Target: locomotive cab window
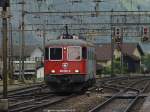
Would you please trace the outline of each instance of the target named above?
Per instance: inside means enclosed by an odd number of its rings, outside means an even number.
[[[45,60],[48,60],[49,58],[49,48],[45,48]]]
[[[62,60],[62,48],[50,48],[50,58],[49,56],[50,60]]]
[[[82,47],[82,57],[83,59],[87,59],[87,48],[86,47]]]
[[[72,61],[73,59],[73,61],[76,60],[80,60],[81,58],[81,47],[75,46],[71,46],[69,47],[68,48],[68,60]]]

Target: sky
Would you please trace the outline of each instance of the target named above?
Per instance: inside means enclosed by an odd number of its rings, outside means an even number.
[[[42,0],[46,2],[37,3],[37,0],[25,0],[26,4],[25,5],[25,10],[30,12],[31,11],[85,11],[87,10],[94,11],[96,3],[90,1],[94,1],[92,0],[75,0],[78,1],[83,1],[78,3],[68,2],[71,1],[75,1],[73,0]],[[48,16],[42,15],[30,15],[26,14],[25,17],[25,29],[35,30],[38,29],[43,29],[43,25],[36,26],[32,26],[27,24],[38,24],[36,23],[43,24],[44,22],[51,23],[60,24],[64,24],[64,25],[60,26],[59,27],[59,28],[63,28],[65,24],[66,24],[75,23],[81,23],[104,22],[108,22],[110,21],[110,17],[101,17],[103,16],[95,17],[81,17],[77,16],[69,17],[56,16],[46,15]],[[103,11],[109,11],[113,9],[115,11],[137,11],[139,10],[144,11],[148,11],[150,10],[149,3],[150,5],[150,0],[102,0],[104,1],[99,4],[98,10]],[[12,22],[13,29],[18,29],[21,23],[21,4],[17,4],[22,0],[10,0],[11,4],[11,15],[14,15],[11,19],[11,24]],[[36,30],[38,31],[26,32],[25,34],[26,40],[26,44],[38,45],[42,43],[42,35],[40,38],[39,34],[43,32],[40,30]],[[51,39],[55,38],[64,32],[65,31],[53,32],[47,31],[46,33],[47,41]],[[104,37],[100,37],[102,38],[97,37],[97,41],[101,43],[110,41],[110,36]],[[13,32],[14,38],[14,43],[17,44],[19,43],[20,34],[17,32]],[[125,40],[127,42],[138,42],[141,40],[130,37],[126,37]],[[140,44],[143,46],[144,50],[148,52],[150,48],[150,47],[149,43]],[[57,26],[46,26],[46,28],[51,28],[56,29],[58,28]],[[81,28],[85,28],[87,26],[80,26]],[[78,32],[70,32],[78,34],[79,32],[78,30]],[[95,26],[91,27],[92,28],[97,27]],[[83,32],[84,31],[80,31],[81,32]]]

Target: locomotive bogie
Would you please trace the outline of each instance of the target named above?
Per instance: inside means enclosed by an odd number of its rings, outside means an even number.
[[[92,78],[90,79],[87,78],[86,75],[82,75],[84,76],[78,74],[70,75],[66,75],[64,74],[59,76],[53,75],[49,75],[45,77],[45,80],[47,84],[50,88],[51,89],[56,92],[77,92],[85,89],[91,86],[95,83],[95,79]]]

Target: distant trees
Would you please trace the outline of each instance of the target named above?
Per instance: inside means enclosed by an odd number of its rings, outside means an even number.
[[[114,74],[120,74],[121,72],[121,67],[120,58],[118,58],[114,60]],[[101,73],[104,74],[111,74],[111,65],[107,67],[105,67],[103,68]],[[128,71],[127,66],[124,65],[122,71],[122,73],[127,73]]]
[[[146,73],[144,72],[150,72],[150,54],[148,54],[142,57],[142,72]]]

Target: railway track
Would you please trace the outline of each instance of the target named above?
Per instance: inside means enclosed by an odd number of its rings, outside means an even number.
[[[131,77],[133,78],[129,77],[117,77],[113,78],[103,79],[102,80],[97,82],[96,87],[99,88],[103,88],[103,93],[110,93],[111,90],[111,93],[115,93],[120,91],[122,89],[128,86],[129,84],[130,83],[131,83],[136,80],[140,80],[136,77]]]
[[[143,94],[149,83],[142,82],[148,80],[147,77],[142,79],[142,80],[138,78],[118,77],[120,78],[116,78],[110,79],[106,81],[106,80],[101,83],[102,85],[93,89],[94,88],[89,89],[89,91],[92,91],[96,89],[103,88],[105,91],[105,89],[112,90],[111,96],[107,97],[103,103],[99,104],[95,107],[91,109],[89,112],[110,112],[106,109],[109,104],[111,107],[111,103],[115,104],[114,105],[113,107],[117,107],[119,108],[114,108],[114,110],[120,109],[125,110],[125,109],[128,111],[118,111],[121,112],[128,112],[136,102],[139,98],[144,97]],[[45,88],[47,87],[43,85],[41,86],[39,86],[39,88],[31,90],[33,89],[28,89],[25,91],[20,90],[20,92],[18,92],[14,93],[9,96],[10,101],[9,108],[9,112],[29,112],[34,111],[36,112],[40,110],[40,108],[44,109],[50,106],[50,107],[54,107],[54,105],[60,104],[60,106],[62,102],[62,104],[69,99],[74,99],[76,98],[74,97],[78,95],[61,96],[58,96],[47,90],[50,90]],[[143,85],[140,89],[138,85],[136,88],[135,86],[141,83],[146,86],[144,87]],[[117,105],[119,104],[122,106],[119,106]],[[81,97],[80,96],[80,95],[77,96]]]
[[[124,112],[129,112],[129,111],[140,97],[142,96],[143,97],[142,95],[146,89],[149,85],[149,79],[145,78],[141,79],[143,80],[137,80],[133,83],[128,86],[119,85],[115,85],[115,87],[114,87],[114,83],[112,86],[111,83],[107,83],[107,86],[110,87],[116,88],[120,89],[120,91],[115,94],[108,99],[102,103],[98,104],[96,107],[92,108],[89,112],[111,112],[115,111]],[[143,84],[142,87],[140,87],[141,85],[141,83]],[[140,86],[138,86],[136,85],[140,85]],[[135,87],[136,86],[138,87]]]
[[[70,98],[74,97],[76,95],[63,96],[49,95],[45,95],[47,96],[42,97],[44,96],[38,98],[32,99],[27,100],[22,102],[19,102],[10,106],[9,108],[9,112],[21,112],[19,111],[24,112],[28,112],[35,111],[40,108],[43,108],[47,106],[53,105],[57,103],[61,102]]]
[[[17,89],[9,91],[8,92],[8,98],[17,97],[18,96],[19,97],[20,96],[21,97],[25,95],[30,95],[38,93],[42,91],[44,89],[48,87],[43,83],[38,83],[40,84],[31,85],[33,86],[24,87]],[[2,98],[2,93],[0,93],[0,98]]]
[[[70,98],[76,95],[62,96],[58,96],[49,90],[45,84],[39,84],[37,85],[31,86],[26,88],[22,88],[17,90],[10,91],[8,95],[9,103],[9,112],[30,112],[34,110],[35,111],[37,109],[42,108],[49,105],[49,106],[68,99],[69,98]]]

